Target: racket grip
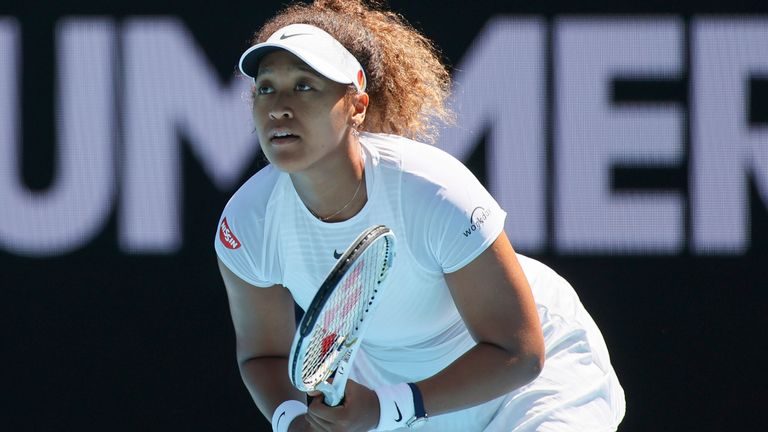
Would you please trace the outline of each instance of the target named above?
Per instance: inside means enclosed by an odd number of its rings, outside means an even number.
[[[338,406],[341,402],[344,396],[344,386],[340,389],[335,386],[336,379],[334,379],[334,384],[326,382],[323,382],[317,385],[316,390],[322,392],[324,397],[324,403],[329,406]]]
[[[317,390],[321,391],[324,395],[324,403],[329,406],[338,406],[342,401],[344,397],[344,392],[349,375],[351,371],[351,366],[359,348],[359,341],[355,340],[343,355],[341,360],[335,372],[331,383],[325,382],[321,383],[317,386]]]

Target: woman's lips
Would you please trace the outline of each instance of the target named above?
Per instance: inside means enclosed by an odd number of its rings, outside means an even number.
[[[270,140],[272,144],[279,145],[284,145],[293,143],[297,142],[300,138],[296,135],[287,135],[285,136],[276,136],[274,137]]]

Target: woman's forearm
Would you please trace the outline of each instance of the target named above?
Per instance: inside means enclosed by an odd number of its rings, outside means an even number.
[[[439,373],[417,384],[423,396],[426,411],[430,416],[466,408],[494,399],[530,382],[538,376],[543,366],[543,357],[536,354],[512,354],[500,347],[489,343],[479,343]]]
[[[304,402],[306,398],[305,394],[301,392],[291,385],[287,374],[288,366],[288,359],[284,357],[256,357],[245,360],[240,363],[240,370],[241,376],[253,400],[266,418],[270,419],[276,408],[284,401],[293,399]]]

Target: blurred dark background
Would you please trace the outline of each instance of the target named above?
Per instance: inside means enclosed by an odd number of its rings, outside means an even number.
[[[603,332],[627,398],[627,414],[620,431],[700,431],[749,430],[762,423],[764,371],[768,247],[768,2],[625,2],[589,1],[477,2],[390,1],[390,6],[436,42],[465,96],[455,105],[460,119],[467,110],[483,111],[479,118],[444,131],[459,139],[436,142],[461,157],[495,194],[526,165],[536,185],[527,198],[499,198],[506,209],[520,204],[517,249],[554,267],[572,283]],[[239,379],[226,296],[216,268],[213,241],[219,213],[236,187],[264,164],[248,119],[247,82],[234,76],[235,64],[254,30],[281,7],[281,2],[120,1],[70,0],[58,1],[0,2],[0,88],[0,226],[0,399],[0,428],[7,431],[270,430]],[[515,135],[494,135],[507,125],[525,124],[532,140],[519,147],[537,153],[532,159],[499,159],[500,148],[520,146]],[[489,47],[506,52],[485,35],[490,29],[512,36],[508,54],[486,71],[474,55]],[[635,197],[642,214],[634,220],[631,206],[614,213],[615,197]],[[581,87],[606,89],[609,99],[577,99]],[[533,100],[502,99],[530,84],[538,89]],[[608,178],[595,199],[595,185],[578,183],[600,173]],[[565,36],[581,35],[595,45],[580,51]],[[613,66],[614,54],[636,66]],[[69,153],[78,156],[69,168],[61,162]],[[592,208],[590,213],[569,198],[574,195]],[[582,59],[585,68],[563,60]],[[526,124],[528,109],[539,113]],[[526,58],[517,43],[533,52]],[[540,208],[526,213],[531,202]]]

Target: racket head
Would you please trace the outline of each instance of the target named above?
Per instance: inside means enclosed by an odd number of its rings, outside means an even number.
[[[357,346],[381,297],[383,284],[392,266],[395,248],[395,235],[387,226],[378,225],[369,228],[359,235],[339,259],[322,284],[301,320],[292,345],[289,361],[289,374],[292,384],[298,389],[305,392],[317,390],[318,385],[327,381],[336,370],[342,358]]]

